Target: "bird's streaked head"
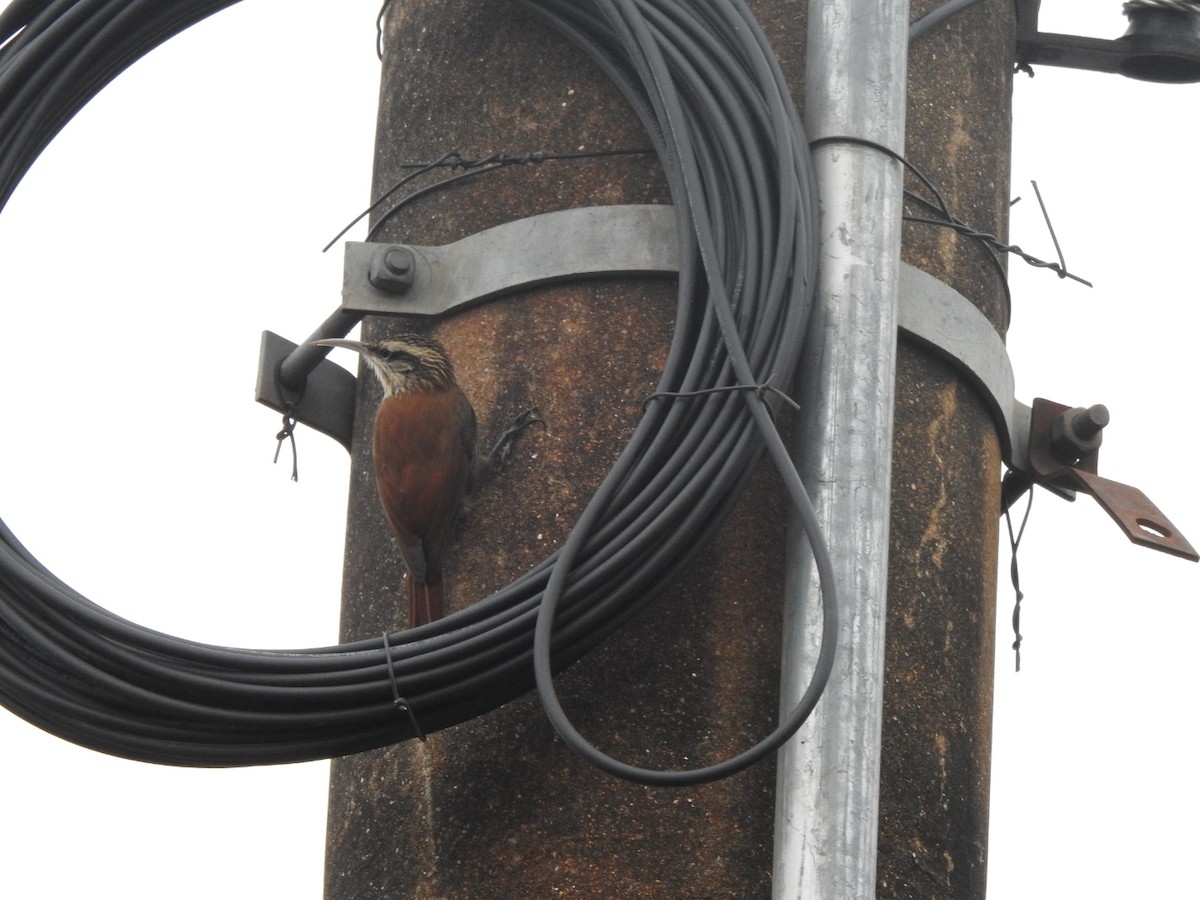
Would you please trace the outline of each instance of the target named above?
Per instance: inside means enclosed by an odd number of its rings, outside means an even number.
[[[453,369],[447,352],[439,342],[426,336],[407,333],[376,342],[368,343],[342,339],[326,339],[310,342],[314,345],[346,348],[358,352],[368,363],[383,386],[385,397],[414,390],[428,390],[441,388],[454,381]]]

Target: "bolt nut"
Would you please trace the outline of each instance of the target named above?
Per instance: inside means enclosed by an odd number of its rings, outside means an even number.
[[[1071,464],[1098,450],[1102,442],[1103,430],[1110,422],[1109,410],[1103,405],[1098,404],[1087,408],[1078,407],[1063,412],[1053,422],[1051,428],[1051,445],[1055,455],[1062,463]]]
[[[377,289],[391,293],[405,293],[413,286],[415,274],[415,258],[412,250],[400,245],[381,245],[373,252],[368,269],[368,280]]]

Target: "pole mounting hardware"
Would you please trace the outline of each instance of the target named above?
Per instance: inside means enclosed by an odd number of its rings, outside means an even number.
[[[673,207],[665,205],[616,205],[562,210],[516,220],[471,235],[444,246],[415,246],[346,242],[342,304],[343,311],[358,314],[393,314],[439,316],[510,292],[545,284],[588,277],[638,274],[674,276],[678,271],[676,224]],[[399,275],[388,269],[388,262],[408,264]]]
[[[1123,7],[1130,24],[1125,35],[1111,40],[1039,31],[1038,22],[1041,0],[1017,0],[1017,63],[1023,67],[1038,64],[1120,74],[1135,79],[1159,83],[1192,83],[1200,81],[1200,6],[1181,0],[1130,0]]]
[[[671,276],[678,273],[677,219],[670,205],[617,205],[563,210],[508,222],[442,246],[427,246],[346,242],[342,305],[300,346],[268,331],[263,336],[256,400],[351,446],[354,419],[355,377],[325,357],[329,348],[309,346],[310,341],[343,337],[368,314],[438,316],[536,285],[593,277],[637,274]],[[1108,411],[1101,407],[1073,409],[1038,399],[1032,408],[1015,399],[1013,371],[1003,340],[985,316],[966,298],[936,278],[912,266],[901,265],[898,330],[950,362],[981,395],[995,422],[1003,458],[1016,476],[1005,481],[1004,509],[1034,483],[1070,500],[1081,490],[1094,496],[1135,543],[1194,560],[1197,554],[1170,522],[1140,491],[1096,475],[1096,458]]]
[[[342,367],[325,359],[330,348],[309,346],[315,340],[344,337],[368,314],[438,316],[532,286],[582,278],[633,274],[673,276],[678,272],[676,218],[670,205],[615,205],[562,210],[508,222],[440,247],[358,242],[346,242],[341,306],[299,345],[269,331],[263,332],[255,400],[335,439],[349,450],[352,443],[356,378]]]
[[[1193,561],[1200,561],[1200,555],[1164,514],[1138,489],[1098,475],[1098,457],[1103,428],[1108,424],[1108,410],[1100,405],[1087,408],[1073,408],[1040,398],[1033,402],[1028,447],[1028,468],[1016,482],[1009,482],[1003,501],[1006,508],[1032,484],[1038,484],[1072,501],[1078,491],[1090,494],[1113,519],[1133,543]]]
[[[392,294],[404,294],[414,285],[416,260],[412,250],[402,245],[377,244],[373,246],[367,271],[367,279],[374,288]]]

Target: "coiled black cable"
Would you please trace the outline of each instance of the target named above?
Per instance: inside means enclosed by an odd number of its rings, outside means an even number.
[[[831,668],[837,621],[831,570],[808,500],[771,419],[776,396],[764,387],[790,385],[806,330],[816,261],[816,196],[805,135],[769,46],[745,4],[739,0],[521,0],[584,50],[619,87],[642,119],[663,161],[678,215],[681,263],[676,328],[658,390],[625,449],[562,548],[498,593],[431,625],[369,641],[297,651],[232,649],[195,643],[139,627],[91,603],[42,567],[0,522],[0,702],[27,720],[69,740],[109,753],[157,763],[222,766],[290,762],[359,752],[446,727],[494,708],[537,685],[554,726],[581,754],[616,775],[654,783],[693,783],[729,775],[775,749],[799,727],[819,696]],[[581,656],[663,590],[725,517],[765,448],[779,470],[808,530],[823,584],[824,640],[806,698],[765,741],[730,761],[688,772],[653,772],[617,763],[587,746],[567,721],[553,694],[551,674]],[[0,15],[0,205],[50,138],[104,83],[153,45],[230,2],[183,0],[17,0]]]
[[[211,14],[234,4],[238,0],[190,0],[171,4],[162,0],[15,0],[0,12],[0,57],[0,209],[6,204],[20,179],[48,143],[81,107],[123,70],[164,41]]]

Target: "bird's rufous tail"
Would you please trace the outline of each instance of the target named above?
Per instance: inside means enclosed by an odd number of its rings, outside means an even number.
[[[407,581],[409,604],[408,627],[411,628],[437,620],[444,616],[443,586],[440,578],[432,582],[420,582],[408,574]]]

